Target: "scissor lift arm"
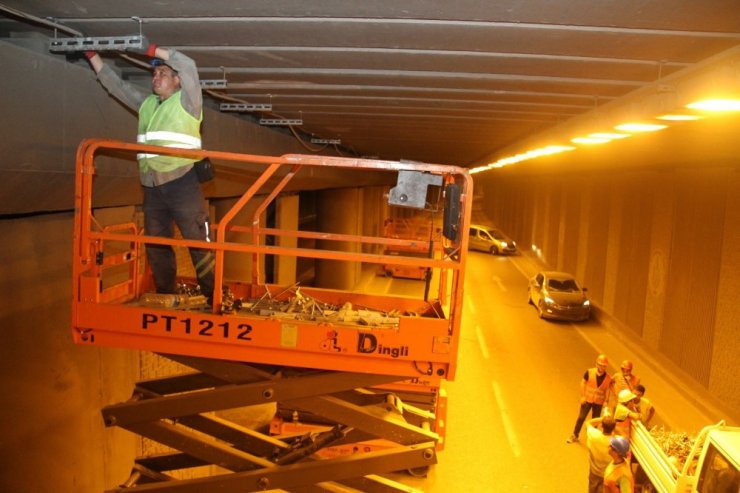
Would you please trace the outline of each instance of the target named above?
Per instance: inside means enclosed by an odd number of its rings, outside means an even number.
[[[271,373],[253,365],[209,359],[173,356],[177,361],[203,371],[182,376],[139,382],[131,401],[103,408],[103,416],[107,426],[118,426],[168,446],[177,452],[138,459],[126,486],[141,491],[174,492],[178,493],[212,491],[241,492],[280,488],[287,489],[330,482],[342,482],[366,476],[368,470],[377,473],[427,467],[436,463],[436,433],[407,424],[398,414],[390,418],[379,415],[376,405],[362,406],[355,403],[368,399],[351,395],[359,387],[371,387],[399,380],[397,376],[304,370],[289,376]],[[299,446],[208,414],[216,411],[278,402],[319,414],[337,423],[333,430],[295,441]],[[350,428],[360,431],[364,436],[392,441],[399,446],[380,451],[321,460],[298,461],[344,437]],[[175,470],[206,465],[216,466],[232,472],[194,480],[176,480],[168,474]],[[374,482],[373,491],[408,491],[405,486],[372,476],[363,480],[365,487]],[[310,447],[318,439],[323,443]],[[123,487],[109,491],[125,491]],[[317,394],[317,387],[326,393]]]

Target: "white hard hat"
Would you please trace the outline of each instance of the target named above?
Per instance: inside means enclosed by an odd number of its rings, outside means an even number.
[[[637,397],[633,392],[628,389],[624,389],[620,391],[618,395],[618,399],[620,403],[625,403],[630,401],[636,398]]]

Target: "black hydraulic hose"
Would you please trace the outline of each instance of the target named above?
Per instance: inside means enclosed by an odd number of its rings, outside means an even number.
[[[294,463],[313,454],[320,449],[328,445],[345,436],[350,428],[343,425],[337,425],[329,430],[303,439],[297,447],[289,449],[285,452],[274,459],[273,462],[278,465],[285,465]]]

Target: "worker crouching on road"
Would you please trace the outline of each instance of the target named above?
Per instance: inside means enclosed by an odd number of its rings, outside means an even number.
[[[122,80],[95,52],[84,52],[101,83],[111,95],[139,114],[137,142],[153,145],[193,149],[201,149],[202,95],[197,68],[193,60],[176,50],[159,47],[143,38],[143,47],[127,50],[153,57],[152,92]],[[140,179],[144,192],[143,209],[146,235],[174,238],[174,222],[185,239],[208,241],[208,216],[199,182],[193,165],[196,159],[143,153],[138,155]],[[170,246],[148,244],[146,248],[147,257],[153,272],[157,293],[175,293],[177,268],[175,254]],[[208,250],[189,248],[190,254],[197,276],[201,292],[211,304],[214,288],[214,254]]]
[[[593,419],[601,415],[602,408],[607,399],[609,390],[611,385],[611,377],[607,374],[608,358],[602,354],[597,357],[596,363],[596,367],[587,369],[580,384],[581,390],[581,395],[579,412],[572,435],[565,442],[570,443],[578,442],[580,431],[590,411]]]
[[[609,454],[612,460],[606,467],[604,478],[604,493],[634,493],[634,479],[630,464],[627,459],[630,449],[629,441],[625,438],[620,436],[615,436],[610,439]]]

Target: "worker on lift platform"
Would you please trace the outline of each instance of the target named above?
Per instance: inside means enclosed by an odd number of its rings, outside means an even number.
[[[143,37],[142,45],[127,51],[146,55],[153,60],[152,92],[122,80],[117,73],[104,63],[98,53],[91,51],[85,53],[100,82],[111,95],[139,114],[137,142],[154,145],[194,149],[201,149],[202,96],[197,67],[192,59],[175,50],[156,46]],[[138,155],[140,177],[144,192],[144,218],[146,235],[174,238],[173,221],[177,225],[184,239],[208,241],[208,215],[198,177],[193,167],[197,159],[142,153]],[[157,293],[176,293],[176,258],[171,246],[148,244],[146,250],[148,260],[153,272]],[[190,248],[190,254],[197,276],[201,292],[211,305],[214,289],[214,254],[207,250]]]

